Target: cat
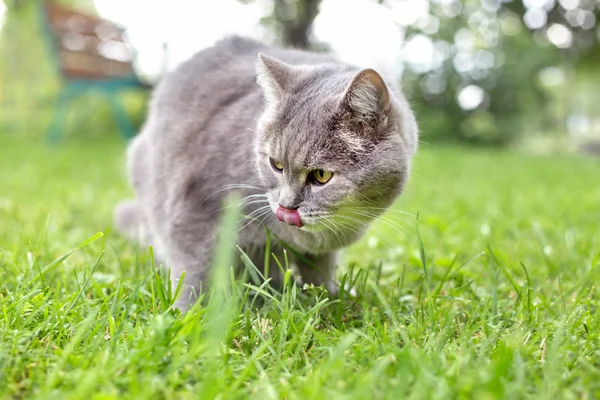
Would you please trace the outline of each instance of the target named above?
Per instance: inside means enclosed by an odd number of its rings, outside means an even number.
[[[184,311],[193,300],[199,286],[206,281],[224,197],[230,190],[244,196],[244,211],[248,217],[241,224],[237,242],[257,266],[263,266],[267,229],[275,239],[271,249],[282,260],[283,242],[293,247],[298,254],[287,252],[288,261],[294,264],[302,282],[324,286],[335,295],[338,289],[335,279],[336,260],[340,249],[358,240],[372,221],[386,210],[402,192],[409,177],[412,158],[418,146],[418,126],[409,104],[392,80],[386,80],[374,69],[363,69],[341,62],[329,54],[270,46],[250,38],[230,36],[201,51],[164,77],[153,92],[148,115],[140,134],[133,138],[127,150],[128,175],[136,198],[119,203],[115,211],[115,227],[121,234],[144,245],[152,245],[157,258],[171,269],[172,285],[185,272],[184,292],[175,305]],[[282,273],[272,267],[272,281],[281,283]]]

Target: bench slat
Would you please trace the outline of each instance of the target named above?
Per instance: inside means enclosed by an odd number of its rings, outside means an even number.
[[[104,79],[130,77],[135,76],[133,65],[134,54],[125,37],[124,30],[113,23],[84,13],[66,8],[51,1],[45,1],[44,6],[49,27],[54,37],[60,63],[59,67],[63,75],[68,78],[86,79]]]

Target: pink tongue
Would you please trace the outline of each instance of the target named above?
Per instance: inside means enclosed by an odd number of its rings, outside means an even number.
[[[295,225],[299,227],[303,226],[300,216],[297,210],[293,210],[284,208],[280,206],[276,212],[276,216],[279,220],[284,222],[290,225]]]

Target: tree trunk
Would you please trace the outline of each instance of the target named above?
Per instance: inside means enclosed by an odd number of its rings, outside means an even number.
[[[295,48],[306,49],[310,48],[311,43],[309,37],[312,24],[319,11],[319,7],[321,0],[275,0],[275,16],[278,22],[284,44]]]

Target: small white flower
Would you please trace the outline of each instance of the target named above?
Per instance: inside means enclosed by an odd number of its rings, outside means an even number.
[[[372,237],[369,237],[367,244],[369,248],[373,249],[376,248],[379,242],[379,240],[374,236],[370,236]]]
[[[481,234],[485,236],[489,236],[491,232],[490,226],[486,223],[485,223],[481,225],[480,230]]]

